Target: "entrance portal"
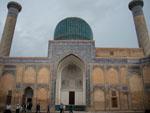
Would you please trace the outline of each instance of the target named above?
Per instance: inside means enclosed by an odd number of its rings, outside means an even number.
[[[58,66],[57,72],[56,87],[56,105],[60,105],[58,104],[62,103],[66,105],[72,104],[75,105],[86,105],[85,98],[86,94],[85,93],[86,88],[85,82],[86,84],[85,75],[85,68],[84,64],[81,59],[73,55],[70,55],[61,60]]]
[[[26,89],[25,87],[23,98],[23,102],[21,103],[28,103],[32,104],[33,90],[31,87],[27,87]]]
[[[75,92],[71,91],[69,93],[69,104],[74,105],[75,103]]]

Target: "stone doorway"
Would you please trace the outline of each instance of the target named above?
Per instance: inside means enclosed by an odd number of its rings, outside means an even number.
[[[74,91],[70,91],[69,94],[69,104],[74,105],[75,103],[75,92]]]
[[[6,98],[6,103],[7,105],[11,104],[12,94],[12,90],[9,90]]]
[[[32,98],[27,98],[27,103],[32,103]]]
[[[24,91],[23,100],[22,99],[23,103],[22,101],[23,105],[24,103],[28,104],[32,104],[33,93],[33,89],[30,87],[26,87]]]

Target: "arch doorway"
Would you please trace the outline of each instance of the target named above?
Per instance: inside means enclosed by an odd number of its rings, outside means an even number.
[[[61,60],[58,66],[57,71],[56,88],[56,103],[57,105],[61,103],[65,104],[66,105],[72,104],[75,105],[84,105],[86,104],[85,101],[86,96],[85,91],[86,90],[85,85],[85,67],[83,61],[74,55],[70,55]]]
[[[23,103],[29,104],[27,103],[32,104],[33,90],[31,87],[27,87],[26,89],[25,87],[23,98],[23,102],[21,103],[25,104]]]

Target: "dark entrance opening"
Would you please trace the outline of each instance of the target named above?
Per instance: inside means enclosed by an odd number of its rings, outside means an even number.
[[[27,87],[26,89],[25,87],[24,94],[22,100],[23,105],[25,103],[28,104],[26,103],[31,103],[32,104],[33,90],[31,87]]]
[[[32,103],[32,98],[27,98],[27,103]]]
[[[75,103],[75,92],[74,91],[70,91],[69,94],[69,104],[70,104],[74,105]]]
[[[7,105],[11,104],[12,94],[12,90],[9,90],[6,98],[6,103]]]

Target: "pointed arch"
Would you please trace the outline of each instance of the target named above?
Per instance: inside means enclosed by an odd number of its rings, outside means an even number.
[[[69,93],[70,91],[74,91],[76,97],[75,98],[75,104],[78,105],[85,105],[85,98],[86,92],[85,94],[86,87],[85,89],[86,84],[85,73],[85,65],[83,61],[77,56],[73,54],[70,54],[66,56],[59,61],[57,68],[56,86],[56,96],[55,100],[56,104],[60,104],[60,102],[63,102],[65,104],[69,104]],[[64,84],[66,83],[70,84],[69,87],[62,87],[67,85]]]
[[[61,68],[63,64],[63,68],[65,63],[65,65],[69,65],[67,64],[70,63],[70,62],[75,64],[79,66],[80,67],[84,67],[84,64],[85,66],[83,59],[82,61],[80,57],[73,54],[68,54],[70,55],[65,56],[59,61],[57,69]]]
[[[104,75],[103,70],[99,67],[95,67],[93,70],[92,77],[92,81],[93,85],[103,84],[104,82]]]
[[[48,84],[50,80],[50,74],[49,70],[45,67],[43,67],[39,70],[37,78],[37,83],[40,84]]]
[[[93,98],[94,102],[94,106],[95,110],[104,110],[105,106],[105,100],[104,91],[100,89],[95,89],[94,92],[94,97]]]
[[[36,72],[34,68],[32,67],[27,67],[27,68],[24,73],[23,80],[24,83],[35,83],[36,81]]]
[[[7,72],[3,74],[0,78],[0,103],[9,103],[10,104],[12,100],[12,94],[15,88],[16,84],[15,85],[15,80],[14,75],[11,74],[13,73],[7,73]],[[8,94],[9,96],[11,98],[8,98]]]
[[[48,98],[48,91],[44,88],[39,88],[37,91],[37,102],[40,103],[41,109],[42,110],[46,111],[47,110]]]
[[[10,89],[12,91],[15,87],[15,80],[14,76],[10,73],[5,73],[4,75],[0,77],[0,90],[1,88],[3,92],[0,92],[6,94],[7,94]]]
[[[107,82],[110,84],[111,84],[115,85],[119,83],[118,74],[117,70],[114,68],[112,67],[108,69],[107,73],[107,77],[105,78],[107,78]]]
[[[143,92],[142,94],[143,89],[143,85],[141,77],[137,74],[132,74],[130,78],[129,79],[129,84],[130,88],[131,96],[132,107],[135,109],[142,109],[143,107]]]

